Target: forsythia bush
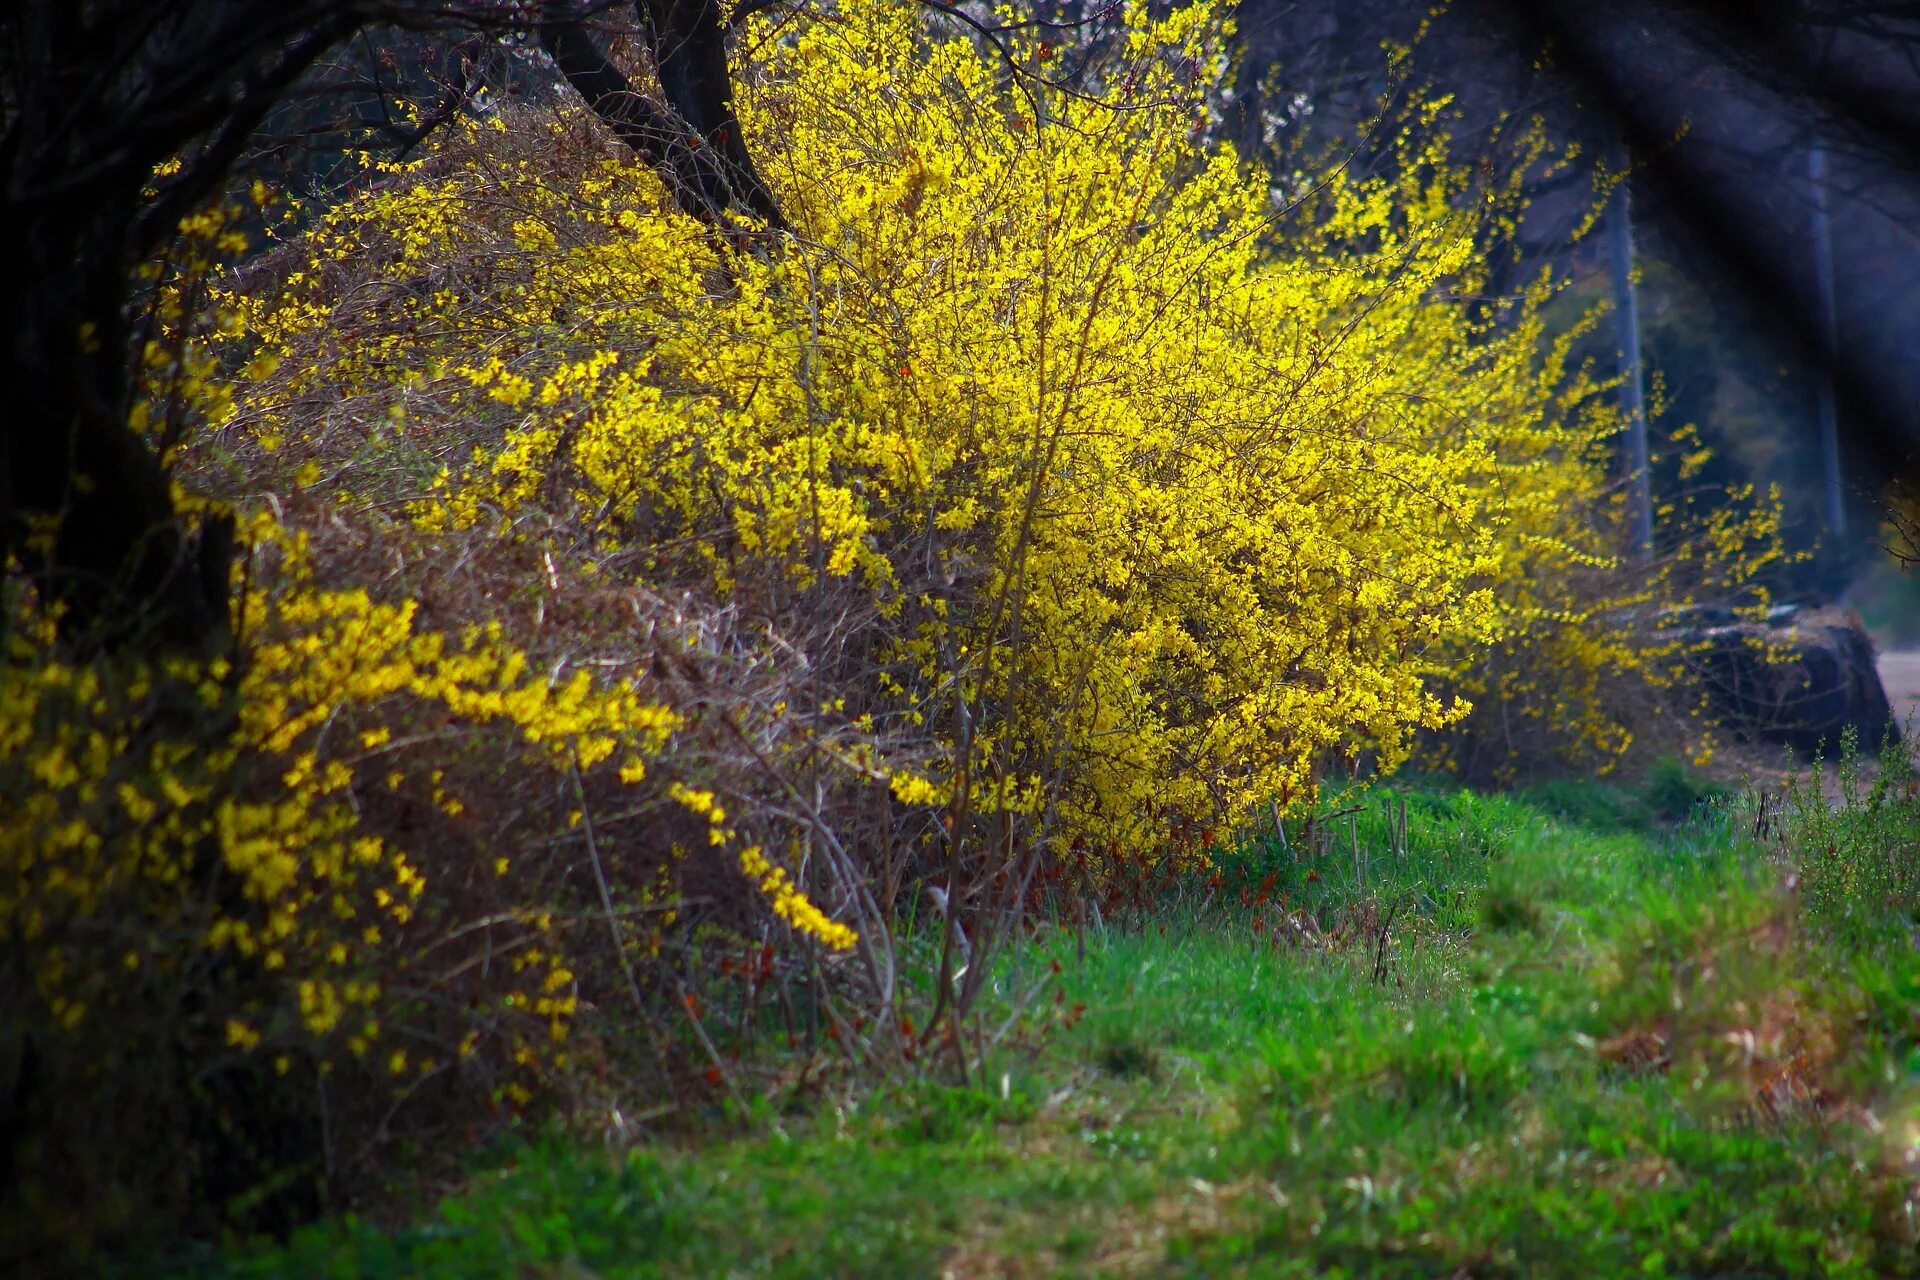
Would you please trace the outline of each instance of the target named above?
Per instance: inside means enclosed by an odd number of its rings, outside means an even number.
[[[1545,279],[1499,314],[1463,304],[1487,275],[1469,176],[1447,166],[1442,145],[1404,155],[1394,179],[1321,178],[1291,211],[1225,147],[1204,144],[1208,88],[1223,71],[1220,22],[1205,5],[1130,21],[1124,44],[1083,94],[1009,84],[993,57],[905,6],[861,6],[767,45],[742,102],[754,145],[795,231],[729,246],[671,210],[650,171],[602,151],[560,186],[502,118],[325,219],[281,290],[254,301],[250,327],[265,351],[300,372],[263,384],[253,403],[258,437],[297,456],[302,406],[315,396],[368,398],[393,419],[452,421],[469,456],[448,458],[413,509],[425,529],[513,534],[530,508],[566,523],[583,566],[681,586],[778,617],[833,609],[863,619],[859,643],[824,656],[835,710],[877,735],[870,760],[902,804],[1014,818],[1056,849],[1138,850],[1190,844],[1254,804],[1306,796],[1327,752],[1403,760],[1416,734],[1465,717],[1468,656],[1573,609],[1550,585],[1569,571],[1609,564],[1600,389],[1542,329]],[[1621,641],[1567,637],[1575,661],[1633,664]],[[380,245],[376,279],[346,292],[336,263]]]
[[[56,1085],[18,1134],[43,1129],[22,1210],[40,1196],[57,1203],[61,1179],[95,1177],[92,1193],[130,1190],[112,1164],[139,1148],[196,1195],[260,1196],[275,1178],[313,1181],[318,1168],[277,1166],[261,1134],[308,1105],[254,1107],[228,1078],[240,1059],[257,1061],[293,1095],[351,1079],[332,1104],[342,1119],[390,1108],[436,1078],[459,1073],[507,1110],[531,1100],[567,1062],[579,994],[554,887],[502,856],[476,857],[446,830],[477,797],[434,759],[458,769],[461,741],[498,765],[564,774],[604,762],[636,778],[678,722],[628,687],[596,685],[584,672],[553,682],[493,627],[448,634],[419,627],[413,608],[315,584],[306,537],[257,514],[246,531],[254,550],[237,600],[242,656],[210,663],[137,659],[75,667],[58,657],[47,618],[17,614],[0,671],[0,962],[5,962],[8,1068]],[[428,842],[418,851],[394,833],[409,828]],[[220,1147],[226,1168],[193,1168]],[[91,1147],[106,1173],[73,1160]],[[209,1143],[206,1124],[234,1131]]]

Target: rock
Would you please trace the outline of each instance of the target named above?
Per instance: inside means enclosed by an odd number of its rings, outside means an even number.
[[[1766,621],[1724,621],[1724,610],[1663,618],[1666,633],[1690,644],[1697,677],[1722,725],[1742,738],[1783,744],[1800,753],[1836,753],[1844,730],[1854,728],[1862,752],[1877,753],[1885,741],[1898,741],[1898,725],[1878,673],[1873,644],[1854,616],[1836,611],[1782,607],[1771,610]]]

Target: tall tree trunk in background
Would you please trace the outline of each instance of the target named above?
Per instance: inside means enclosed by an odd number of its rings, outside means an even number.
[[[1643,366],[1636,288],[1633,279],[1634,256],[1630,186],[1627,178],[1628,156],[1623,145],[1614,149],[1613,166],[1620,176],[1607,212],[1616,339],[1620,352],[1621,406],[1627,417],[1627,473],[1633,554],[1643,562],[1652,555],[1652,509]]]
[[[1816,138],[1809,147],[1807,164],[1810,195],[1810,233],[1819,349],[1816,372],[1820,444],[1823,464],[1825,526],[1829,537],[1836,542],[1846,539],[1846,516],[1838,440],[1838,417],[1834,370],[1839,350],[1828,192],[1827,155],[1823,143]]]

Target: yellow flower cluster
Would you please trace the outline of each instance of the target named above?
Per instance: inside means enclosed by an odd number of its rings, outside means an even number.
[[[740,868],[766,898],[776,916],[788,923],[796,932],[834,950],[849,950],[859,938],[854,930],[829,918],[793,884],[786,870],[771,863],[758,844],[741,847],[738,857]],[[678,782],[669,784],[668,794],[689,812],[704,818],[709,825],[709,841],[721,847],[736,842],[740,833],[727,825],[728,816],[711,791],[688,787]]]
[[[145,291],[146,338],[139,353],[130,425],[150,441],[168,465],[175,463],[179,447],[190,427],[225,423],[234,412],[234,389],[221,364],[220,347],[239,335],[239,317],[228,311],[215,311],[212,326],[202,327],[222,267],[248,250],[247,237],[238,229],[249,215],[267,206],[266,189],[256,182],[250,203],[220,203],[199,209],[180,221],[172,246],[163,258],[143,265],[137,275]]]
[[[750,845],[740,849],[739,862],[742,872],[755,882],[771,903],[773,911],[799,933],[814,938],[830,948],[840,950],[851,948],[857,939],[852,929],[829,918],[795,887],[785,869],[772,863],[758,845]]]
[[[585,674],[551,682],[494,628],[473,628],[458,639],[416,629],[414,607],[315,586],[306,538],[261,513],[242,522],[256,564],[241,600],[245,659],[199,666],[179,660],[79,667],[60,660],[45,620],[27,609],[17,620],[0,673],[0,941],[28,956],[43,1016],[67,1032],[79,1031],[95,1008],[115,1006],[128,973],[206,983],[205,973],[239,968],[260,976],[241,1007],[223,1012],[225,1046],[243,1052],[302,1048],[324,1063],[337,1046],[363,1058],[380,1042],[389,981],[468,928],[431,894],[430,866],[363,822],[360,810],[392,749],[394,724],[432,722],[457,732],[497,724],[523,746],[526,762],[559,773],[619,756],[635,774],[677,726],[677,719],[627,686],[597,687]],[[569,968],[547,915],[509,912],[522,934],[550,942],[521,950],[491,994],[499,1008],[544,1020],[550,1043],[563,1042],[577,1009]],[[435,772],[431,798],[449,818],[462,813],[462,798]],[[435,1058],[399,1056],[413,1073],[435,1070]]]

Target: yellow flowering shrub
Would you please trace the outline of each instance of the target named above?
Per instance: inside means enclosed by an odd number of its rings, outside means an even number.
[[[1486,664],[1504,646],[1572,669],[1551,702],[1591,680],[1575,739],[1604,753],[1622,745],[1596,690],[1603,674],[1650,669],[1646,644],[1606,618],[1658,589],[1586,591],[1614,562],[1604,386],[1571,359],[1576,334],[1549,337],[1541,312],[1556,286],[1545,277],[1498,310],[1465,304],[1487,280],[1486,233],[1512,229],[1515,187],[1486,192],[1435,143],[1407,146],[1391,178],[1320,175],[1289,198],[1206,137],[1209,88],[1224,70],[1223,24],[1204,3],[1156,19],[1134,10],[1123,46],[1079,94],[1008,80],[997,56],[907,6],[863,6],[765,44],[740,97],[753,148],[794,232],[727,245],[672,210],[654,174],[625,155],[581,140],[581,121],[524,129],[499,116],[326,217],[274,288],[241,300],[260,356],[297,374],[264,381],[248,400],[252,435],[232,444],[304,458],[302,407],[318,396],[388,420],[418,469],[413,515],[425,531],[521,537],[531,511],[571,531],[579,564],[811,627],[846,618],[858,639],[812,655],[832,713],[868,740],[856,767],[887,778],[900,805],[1042,833],[1054,851],[1172,848],[1277,796],[1283,805],[1310,794],[1323,760],[1370,750],[1384,769],[1531,670]],[[329,458],[342,476],[365,471],[365,458]],[[551,177],[553,149],[569,152],[567,181]]]
[[[501,769],[560,777],[601,764],[636,778],[679,723],[629,684],[536,670],[495,625],[444,632],[420,626],[415,607],[317,583],[307,537],[258,512],[243,523],[252,554],[237,572],[238,656],[209,662],[135,656],[78,667],[60,656],[50,621],[24,600],[11,616],[0,667],[0,962],[7,969],[5,1062],[56,1084],[36,1095],[37,1121],[67,1152],[28,1174],[27,1195],[58,1203],[62,1178],[96,1192],[141,1174],[117,1155],[136,1146],[192,1171],[175,1180],[215,1215],[275,1186],[320,1177],[314,1159],[355,1153],[415,1093],[478,1095],[508,1112],[548,1091],[569,1062],[580,1005],[577,948],[564,914],[580,899],[531,860],[519,871],[497,854],[524,837],[506,820],[490,834],[463,831],[469,806],[497,816]],[[258,1130],[311,1119],[314,1090],[329,1091],[338,1151],[316,1135],[291,1168],[277,1163]],[[112,1202],[138,1214],[139,1198]]]
[[[1361,638],[1432,638],[1481,625],[1463,584],[1476,569],[1474,537],[1437,537],[1461,462],[1397,438],[1321,429],[1327,410],[1358,394],[1362,370],[1329,335],[1278,353],[1256,334],[1284,326],[1302,338],[1380,282],[1384,260],[1333,277],[1258,267],[1266,198],[1225,154],[1209,160],[1185,143],[1192,92],[1174,71],[1184,55],[1208,57],[1198,12],[1137,33],[1138,98],[1167,104],[1130,114],[1063,100],[1058,124],[1036,131],[1017,122],[989,64],[964,40],[928,41],[911,16],[878,8],[801,36],[745,104],[800,237],[781,252],[731,254],[663,207],[651,174],[609,161],[560,200],[527,193],[525,215],[492,227],[460,213],[472,173],[402,185],[336,217],[332,244],[386,231],[401,274],[426,273],[464,238],[484,233],[521,265],[488,339],[433,349],[449,395],[498,404],[516,417],[498,441],[443,473],[418,512],[428,527],[456,529],[509,519],[529,502],[559,502],[584,517],[604,557],[637,548],[639,573],[735,592],[857,593],[876,621],[861,712],[897,721],[948,724],[957,700],[976,726],[965,758],[951,739],[940,772],[951,778],[992,759],[1008,766],[993,804],[1038,811],[1048,754],[1066,743],[1076,758],[1059,801],[1073,830],[1152,841],[1167,814],[1240,801],[1302,779],[1313,750],[1365,730],[1397,749],[1408,727],[1448,717],[1411,668]],[[444,332],[472,297],[413,294],[390,319],[409,333]],[[282,344],[329,323],[328,310],[302,298],[261,317],[260,333]],[[1459,243],[1416,248],[1406,290],[1414,298],[1465,251]],[[334,373],[355,387],[373,364],[363,345]],[[1403,564],[1400,585],[1361,581],[1381,556]]]
[[[31,625],[14,631],[4,675],[0,755],[10,779],[0,803],[0,861],[8,871],[0,899],[0,940],[48,945],[41,959],[42,994],[69,1023],[85,1016],[86,1004],[62,993],[59,976],[72,970],[55,941],[68,921],[106,917],[119,927],[146,913],[167,929],[181,925],[188,907],[164,902],[206,893],[206,874],[192,859],[213,857],[226,884],[219,903],[202,903],[198,942],[209,953],[230,953],[299,977],[306,1032],[322,1037],[339,1025],[342,1008],[374,1000],[378,984],[333,979],[368,968],[359,944],[378,947],[381,933],[408,925],[428,884],[408,854],[357,822],[352,789],[393,740],[389,718],[404,704],[421,704],[472,726],[500,721],[537,757],[558,769],[626,752],[630,767],[661,745],[675,718],[627,689],[596,689],[584,673],[557,687],[527,668],[526,658],[487,627],[456,638],[416,628],[411,607],[375,604],[364,591],[326,591],[303,582],[303,540],[256,516],[251,531],[258,547],[278,547],[283,578],[272,588],[255,585],[240,600],[246,657],[202,667],[182,660],[132,664],[123,672],[63,663]],[[161,894],[131,914],[106,910],[105,900],[118,892]],[[449,816],[460,813],[459,797],[436,787],[434,800]]]

